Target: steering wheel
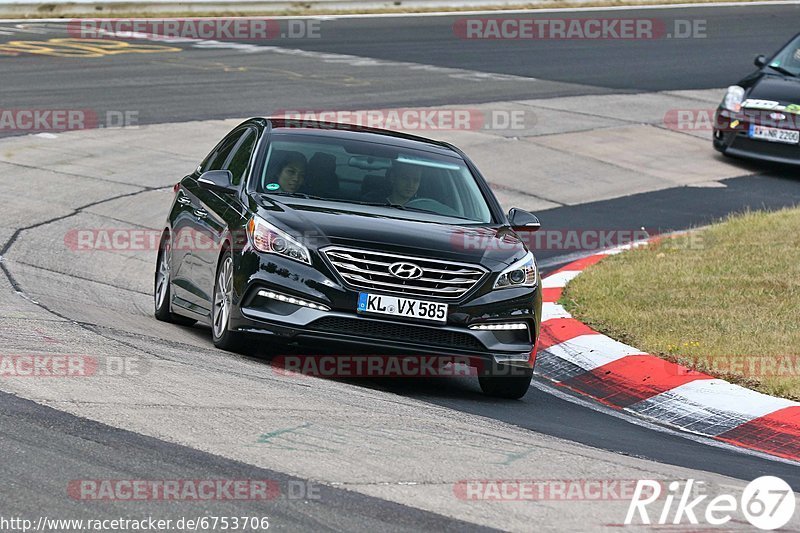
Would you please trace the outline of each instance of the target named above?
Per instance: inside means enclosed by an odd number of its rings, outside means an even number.
[[[458,212],[452,208],[438,201],[431,198],[416,198],[406,203],[407,207],[428,211],[445,216],[460,216]]]

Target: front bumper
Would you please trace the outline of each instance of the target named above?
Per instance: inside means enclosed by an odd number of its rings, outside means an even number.
[[[447,322],[441,325],[410,319],[360,314],[356,312],[359,291],[345,286],[331,274],[326,276],[324,264],[308,266],[270,255],[250,254],[256,257],[243,257],[237,292],[241,295],[231,314],[231,328],[238,331],[268,335],[283,343],[295,343],[314,348],[331,343],[343,347],[352,346],[382,354],[465,356],[490,362],[511,364],[517,366],[533,366],[535,359],[533,351],[539,332],[539,321],[541,314],[541,294],[538,288],[518,288],[495,291],[478,288],[461,300],[449,301]],[[510,322],[527,324],[527,330],[470,330],[469,325]],[[263,290],[315,303],[318,308],[311,308],[263,296]],[[258,268],[252,269],[254,260],[258,260]]]
[[[735,113],[722,109],[718,109],[715,121],[713,135],[713,145],[716,150],[730,156],[788,165],[800,165],[800,145],[779,143],[760,140],[750,138],[748,134],[751,124],[761,125],[786,129],[798,129],[794,121],[790,124],[784,124],[776,121],[767,123],[757,116],[750,115],[745,113]],[[735,127],[730,126],[733,121],[739,121]]]

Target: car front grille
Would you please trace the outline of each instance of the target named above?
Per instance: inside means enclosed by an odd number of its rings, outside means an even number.
[[[467,264],[421,258],[339,247],[329,247],[322,251],[336,271],[348,285],[355,288],[401,294],[411,296],[422,296],[449,299],[456,299],[466,294],[482,280],[488,271],[479,265]],[[397,263],[410,263],[419,267],[423,273],[415,279],[401,279],[390,272],[390,267]]]
[[[781,158],[800,160],[800,147],[796,145],[763,141],[749,138],[745,132],[737,136],[732,145],[733,148],[752,153]]]
[[[407,342],[412,344],[476,350],[486,349],[476,338],[469,334],[428,327],[394,323],[356,318],[324,317],[317,320],[310,325],[310,329],[323,332],[340,333],[374,339],[381,339]]]

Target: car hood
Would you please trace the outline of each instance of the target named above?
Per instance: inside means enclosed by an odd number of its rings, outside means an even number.
[[[454,219],[421,213],[398,210],[396,214],[389,208],[301,199],[291,199],[288,203],[265,199],[259,202],[259,215],[292,234],[301,238],[312,249],[318,249],[328,245],[336,245],[373,250],[412,256],[481,264],[489,268],[511,264],[528,252],[523,243],[509,227],[501,225],[465,225]]]
[[[800,104],[800,78],[796,78],[770,75],[762,75],[751,82],[752,84],[747,93],[746,98],[772,101],[776,101],[783,105],[796,104]]]

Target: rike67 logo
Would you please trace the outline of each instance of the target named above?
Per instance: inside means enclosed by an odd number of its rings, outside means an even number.
[[[730,522],[739,511],[752,526],[761,530],[773,530],[784,527],[793,517],[796,504],[794,493],[788,483],[778,477],[770,476],[762,476],[752,481],[746,486],[739,499],[730,494],[721,494],[709,500],[709,494],[703,494],[692,499],[693,495],[697,493],[695,480],[689,479],[681,487],[681,482],[675,481],[669,483],[667,493],[662,495],[662,485],[656,480],[639,480],[624,521],[625,525],[638,524],[679,525],[687,522],[693,525],[704,523],[714,526],[721,526]]]

